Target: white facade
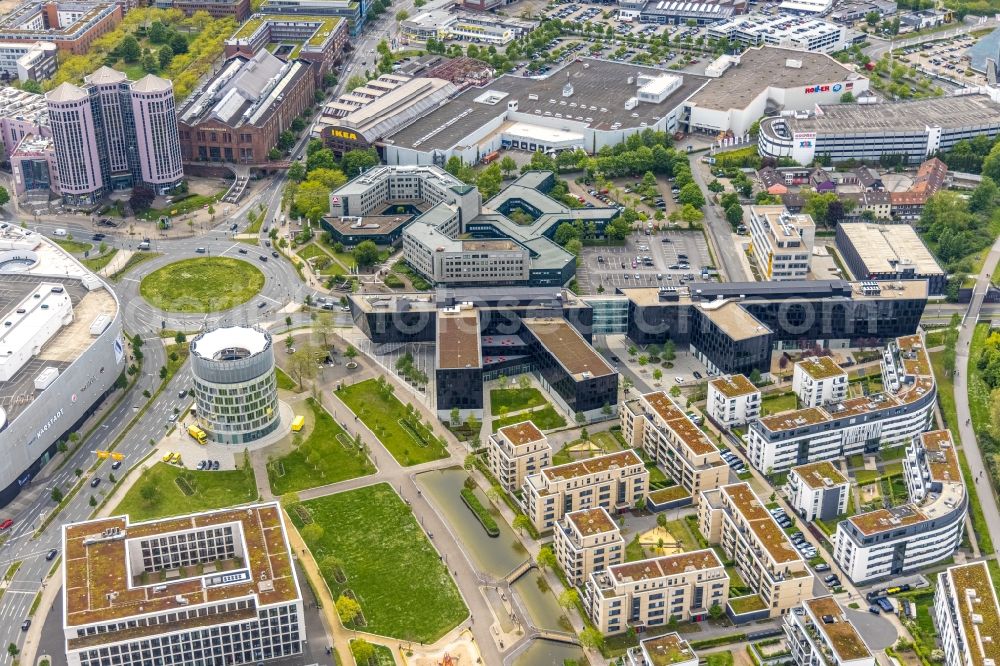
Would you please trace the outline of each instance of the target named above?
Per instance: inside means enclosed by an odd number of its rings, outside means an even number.
[[[791,468],[786,488],[789,502],[795,512],[807,521],[811,521],[817,518],[824,520],[832,520],[847,511],[851,483],[828,461],[821,461]]]
[[[810,357],[795,363],[793,371],[793,380],[792,387],[801,407],[817,407],[823,405],[840,402],[847,397],[848,380],[846,371],[842,370],[830,357]]]
[[[513,493],[521,486],[528,475],[537,473],[542,469],[551,465],[552,448],[544,434],[529,420],[501,428],[488,438],[488,462],[491,472],[507,492]]]
[[[761,404],[761,392],[743,375],[717,377],[708,383],[707,402],[706,410],[708,415],[723,426],[729,428],[746,424],[749,421],[759,417]]]
[[[1000,606],[996,591],[1000,581],[993,581],[988,566],[984,561],[951,567],[939,574],[935,592],[933,612],[939,640],[945,655],[943,663],[947,666],[981,666],[1000,663],[1000,642],[995,634],[1000,620]]]
[[[876,666],[877,662],[870,649],[842,608],[831,595],[803,601],[801,607],[785,616],[784,627],[787,645],[797,666]]]
[[[811,18],[790,16],[779,14],[749,14],[736,16],[725,21],[713,24],[708,27],[708,37],[716,39],[726,38],[731,42],[738,42],[751,47],[767,45],[812,52],[831,53],[842,50],[849,45],[846,26]],[[828,6],[831,0],[825,0]]]
[[[765,280],[796,280],[807,279],[815,237],[815,224],[809,215],[802,214],[792,215],[782,206],[767,205],[769,206],[750,206],[750,222],[751,248],[757,263],[758,268]]]

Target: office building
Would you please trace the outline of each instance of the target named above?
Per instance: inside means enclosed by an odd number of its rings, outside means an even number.
[[[855,397],[820,407],[810,407],[773,414],[749,423],[747,448],[748,460],[761,472],[782,471],[803,463],[835,459],[858,454],[872,454],[883,448],[909,444],[913,437],[928,429],[935,404],[936,387],[927,353],[919,334],[891,340],[883,353],[882,366],[883,392]]]
[[[64,53],[75,55],[86,54],[95,40],[112,31],[120,24],[124,13],[122,4],[117,2],[65,0],[28,0],[0,19],[0,42],[10,42],[34,44],[40,41],[53,43]]]
[[[470,307],[459,304],[451,308],[444,309],[439,313],[437,325],[438,329],[435,350],[436,403],[438,417],[442,420],[450,419],[453,410],[457,409],[460,418],[464,420],[471,416],[480,422],[483,417],[483,360],[480,339],[480,326],[478,312]]]
[[[637,19],[640,23],[649,24],[686,26],[692,20],[699,26],[712,24],[746,12],[747,6],[746,0],[713,0],[709,2],[692,3],[681,0],[618,0],[619,17]]]
[[[829,460],[792,467],[788,474],[787,488],[789,505],[806,521],[817,519],[828,521],[833,520],[847,511],[850,489],[850,482]]]
[[[976,562],[968,564],[953,566],[938,574],[934,599],[933,614],[939,642],[943,649],[945,666],[987,666],[1000,662],[1000,641],[996,635],[1000,621],[1000,607],[996,591],[1000,581],[994,581],[986,562]]]
[[[274,431],[280,425],[273,348],[270,334],[260,329],[244,327],[224,327],[201,333],[190,342],[194,395],[197,408],[197,421],[212,441],[234,445],[250,443]]]
[[[20,141],[28,136],[51,137],[51,132],[46,102],[44,95],[27,92],[13,87],[1,87],[0,92],[0,155],[4,159],[8,159]]]
[[[992,139],[1000,135],[1000,108],[995,91],[988,94],[976,91],[942,98],[933,98],[893,103],[861,104],[822,106],[819,113],[814,112],[765,118],[761,121],[758,148],[762,157],[789,157],[801,164],[811,164],[818,158],[839,162],[849,160],[875,162],[883,155],[900,155],[911,163],[920,163],[933,153],[951,151],[957,142],[981,135]]]
[[[223,162],[265,166],[269,161],[269,151],[277,145],[279,137],[305,109],[313,105],[316,86],[311,63],[300,59],[282,60],[265,49],[250,57],[239,55],[229,58],[213,77],[199,85],[179,109],[181,153],[186,161]]]
[[[591,574],[624,562],[625,543],[619,528],[605,508],[597,507],[568,513],[558,522],[554,532],[553,549],[560,567],[572,586],[582,586]]]
[[[749,229],[751,240],[751,250],[762,278],[766,280],[805,280],[809,273],[811,257],[815,239],[815,224],[810,215],[802,214],[792,215],[781,205],[758,205],[749,207],[750,217]]]
[[[718,448],[678,405],[662,390],[645,394],[636,399],[625,402],[619,412],[622,435],[629,446],[642,450],[685,490],[691,501],[696,501],[701,491],[716,488],[728,481],[730,468],[722,459]]]
[[[639,631],[667,624],[672,618],[679,622],[706,620],[711,606],[725,604],[728,594],[729,578],[722,563],[712,549],[652,558],[615,565],[589,575],[583,596],[583,604],[596,628],[606,635],[621,634],[631,627]]]
[[[730,428],[743,425],[757,418],[760,414],[761,402],[761,392],[746,376],[739,374],[734,375],[725,375],[711,379],[708,383],[706,411],[708,415],[724,428]]]
[[[912,226],[903,224],[842,223],[837,226],[836,245],[847,267],[858,280],[924,279],[928,281],[930,295],[943,294],[947,276]]]
[[[824,596],[803,601],[800,609],[785,616],[783,629],[796,666],[815,666],[822,663],[831,666],[877,666],[877,660],[847,614],[832,596]]]
[[[225,54],[227,58],[237,55],[252,58],[263,49],[271,49],[279,59],[286,60],[293,58],[310,62],[317,89],[325,88],[323,80],[339,60],[348,39],[348,24],[343,18],[331,16],[257,14],[239,28],[234,35],[225,41]]]
[[[136,666],[154,661],[179,664],[212,663],[259,663],[300,655],[306,638],[302,601],[281,510],[276,502],[133,523],[128,516],[108,517],[62,526],[63,628],[69,666],[99,666],[109,663]]]
[[[727,20],[711,24],[708,29],[708,38],[719,39],[726,39],[733,43],[738,43],[748,47],[773,46],[809,52],[833,53],[850,46],[847,28],[843,25],[812,18],[795,16],[779,13],[774,14],[753,13],[734,17]],[[824,0],[828,6],[831,0]]]
[[[58,171],[54,142],[51,137],[37,137],[33,135],[26,135],[16,146],[9,156],[14,183],[14,195],[18,197],[24,195],[37,196],[39,201],[48,201],[50,193],[56,196],[60,194]]]
[[[346,21],[348,25],[348,31],[351,36],[357,36],[361,34],[368,19],[371,0],[265,0],[258,11],[263,14],[269,14],[285,16],[294,15],[303,15],[309,17],[324,16],[337,17]]]
[[[552,448],[544,434],[529,419],[522,422],[500,428],[488,438],[487,461],[491,472],[507,492],[514,493],[523,485],[525,478],[551,465]]]
[[[162,9],[177,9],[183,12],[185,16],[191,16],[196,12],[202,11],[207,13],[214,18],[223,18],[232,17],[239,23],[243,23],[250,17],[251,7],[251,0],[153,0],[153,6]]]
[[[76,206],[93,206],[111,192],[143,187],[161,195],[174,191],[184,181],[172,85],[170,81],[150,74],[134,82],[118,71],[104,67],[85,77],[83,87],[64,82],[45,95],[59,173],[60,190],[63,201]]]
[[[632,508],[645,494],[648,489],[649,473],[640,457],[632,449],[579,461],[545,468],[539,473],[527,476],[522,487],[522,503],[525,512],[537,530],[546,531],[555,527],[565,514],[582,509],[602,507],[616,513]]]
[[[418,42],[425,42],[429,39],[462,41],[499,46],[503,46],[518,38],[522,37],[537,28],[539,22],[495,14],[466,11],[457,7],[424,11],[399,22],[400,30],[405,37]]]
[[[802,557],[765,507],[765,503],[753,491],[747,483],[741,482],[702,492],[698,510],[699,527],[707,542],[720,546],[730,561],[734,562],[738,573],[762,603],[755,604],[760,617],[775,617],[786,613],[812,595],[814,577]]]
[[[834,560],[856,584],[914,572],[951,557],[961,544],[968,502],[967,495],[953,442],[948,431],[932,431],[915,436],[903,459],[904,473],[910,502],[855,515],[839,523],[834,539]]]
[[[847,374],[830,356],[812,357],[804,358],[794,364],[793,370],[792,389],[796,396],[800,407],[817,407],[842,401],[847,397],[848,381]]]
[[[698,666],[699,659],[695,652],[691,649],[687,641],[675,632],[640,640],[639,645],[628,649],[625,658],[624,666]]]
[[[0,73],[10,79],[15,78],[22,82],[29,81],[42,81],[52,76],[58,66],[57,56],[58,47],[54,42],[38,41],[33,43],[23,42],[0,42]]]

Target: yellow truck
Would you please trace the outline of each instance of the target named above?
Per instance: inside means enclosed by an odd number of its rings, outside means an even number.
[[[206,444],[207,438],[207,433],[198,426],[194,424],[188,426],[187,430],[188,434],[202,445]]]
[[[294,419],[291,425],[291,430],[294,432],[298,432],[302,430],[304,426],[304,417],[301,415],[297,415]]]

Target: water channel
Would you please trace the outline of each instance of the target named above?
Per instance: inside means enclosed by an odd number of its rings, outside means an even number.
[[[512,662],[513,666],[561,666],[569,660],[582,664],[586,663],[581,647],[544,640],[534,640],[525,651],[519,654]]]

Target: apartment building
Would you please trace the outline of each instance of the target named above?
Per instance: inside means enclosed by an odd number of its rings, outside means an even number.
[[[569,581],[575,586],[583,585],[591,573],[622,563],[624,559],[625,543],[619,528],[605,508],[597,507],[567,513],[554,530],[554,551],[558,562]]]
[[[649,473],[640,457],[632,449],[600,456],[586,460],[542,469],[540,473],[527,476],[522,486],[523,494],[522,502],[526,514],[539,531],[550,530],[567,513],[586,508],[603,507],[616,513],[634,507],[636,502],[645,496],[648,489]]]
[[[1000,663],[1000,610],[996,591],[1000,581],[994,581],[985,561],[951,567],[939,574],[934,600],[934,617],[940,643],[945,655],[944,666],[989,666]]]
[[[812,595],[813,575],[799,553],[765,507],[765,503],[754,493],[749,484],[743,482],[701,492],[698,516],[700,530],[709,543],[720,545],[728,558],[733,562],[741,577],[760,598],[770,617],[782,615]]]
[[[786,614],[783,629],[796,666],[876,666],[877,662],[870,649],[842,608],[832,596],[824,596],[803,601],[801,608],[796,608],[794,613]]]
[[[623,404],[619,414],[623,437],[632,448],[640,448],[663,468],[666,474],[673,479],[691,495],[692,501],[696,501],[700,492],[718,487],[728,481],[730,468],[721,457],[718,447],[708,437],[664,391],[658,391],[645,394]]]
[[[280,507],[275,502],[135,523],[127,515],[63,525],[63,629],[69,666],[140,665],[151,663],[257,663],[300,655],[306,638],[301,597]]]
[[[641,640],[637,646],[628,649],[625,658],[625,666],[697,666],[699,662],[698,657],[686,640],[677,633],[673,632],[652,638]]]
[[[792,388],[798,399],[800,407],[817,407],[832,403],[839,403],[847,397],[848,380],[847,374],[831,357],[825,356],[818,357],[814,356],[805,358],[794,364]]]
[[[782,471],[801,464],[865,453],[873,453],[883,448],[907,445],[930,425],[935,403],[936,387],[929,360],[921,336],[914,334],[891,340],[883,353],[882,366],[883,392],[860,396],[819,407],[807,407],[763,417],[749,424],[747,449],[749,461],[760,471]]]
[[[530,421],[526,421],[501,428],[488,438],[488,463],[491,472],[507,492],[513,493],[523,485],[525,478],[551,465],[552,448],[544,434]]]
[[[815,224],[811,216],[804,214],[790,214],[782,205],[766,205],[762,206],[750,206],[750,221],[751,249],[758,268],[764,280],[797,280],[806,279],[809,273],[810,263],[815,237]]]
[[[923,433],[913,438],[912,444],[907,447],[903,463],[909,498],[906,504],[855,515],[839,523],[834,538],[834,559],[855,584],[916,571],[952,556],[962,541],[968,498],[950,431],[942,430]]]
[[[847,511],[850,488],[850,482],[830,461],[820,461],[794,467],[790,470],[786,487],[790,504],[795,511],[807,521],[818,519],[826,521],[834,519]]]
[[[706,410],[709,416],[724,427],[729,428],[744,425],[748,422],[759,417],[761,405],[761,392],[747,377],[741,374],[719,376],[708,382],[707,401]]]
[[[640,630],[667,624],[672,617],[681,622],[704,620],[711,606],[724,604],[728,596],[729,578],[721,561],[712,549],[696,551],[635,561],[616,565],[590,575],[585,586],[583,604],[598,630],[607,635],[623,633],[630,627]]]

